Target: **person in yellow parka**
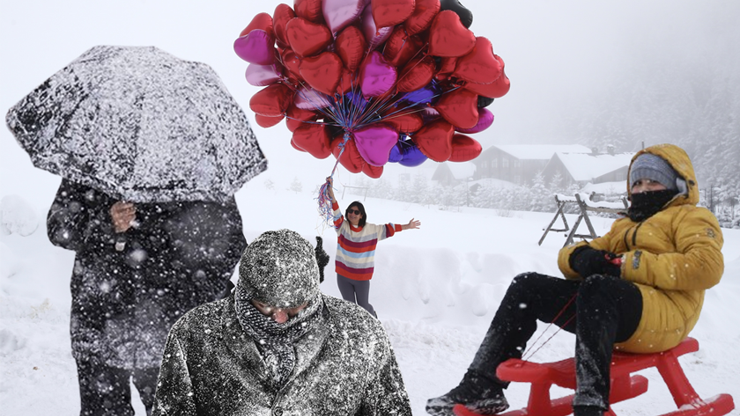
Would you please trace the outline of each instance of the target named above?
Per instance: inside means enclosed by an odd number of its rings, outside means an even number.
[[[627,189],[631,204],[625,216],[616,220],[607,234],[599,238],[565,247],[559,252],[558,265],[565,279],[530,272],[515,276],[476,355],[459,385],[446,394],[428,400],[426,411],[435,416],[451,416],[455,403],[481,414],[497,414],[509,407],[502,390],[509,385],[496,377],[496,366],[510,358],[520,358],[539,321],[553,323],[576,335],[576,392],[573,402],[574,416],[601,416],[609,409],[610,365],[613,349],[637,353],[659,352],[672,348],[685,339],[698,321],[704,298],[704,292],[720,281],[724,268],[722,249],[723,237],[717,220],[709,210],[698,206],[699,188],[691,161],[684,150],[670,143],[645,148],[634,156],[629,169]]]

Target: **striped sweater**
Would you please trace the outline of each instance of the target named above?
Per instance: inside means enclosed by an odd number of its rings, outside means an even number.
[[[371,280],[374,270],[374,259],[377,242],[392,236],[397,232],[402,230],[402,226],[390,223],[381,225],[366,223],[364,227],[355,227],[345,220],[335,200],[332,205],[334,212],[334,225],[338,235],[338,244],[336,254],[336,273],[353,280]]]

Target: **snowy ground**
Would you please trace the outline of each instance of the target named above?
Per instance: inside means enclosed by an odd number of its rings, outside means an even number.
[[[556,254],[564,239],[562,234],[550,234],[540,248],[537,243],[552,214],[496,211],[465,208],[449,211],[413,204],[369,199],[365,201],[371,222],[406,222],[413,217],[422,220],[421,230],[403,232],[378,245],[376,273],[371,286],[371,300],[389,334],[398,358],[415,415],[423,415],[425,399],[446,392],[459,381],[475,351],[512,276],[530,270],[557,275]],[[29,236],[0,234],[0,407],[2,415],[74,415],[79,411],[75,367],[70,351],[68,329],[70,295],[68,287],[74,253],[54,247],[46,240],[44,220],[49,201],[29,202],[29,208],[40,221],[38,229]],[[740,401],[740,357],[735,351],[740,342],[740,308],[740,230],[725,230],[725,275],[719,286],[707,292],[703,316],[692,335],[700,340],[701,351],[682,357],[683,367],[699,394],[706,398],[728,392]],[[333,257],[336,241],[334,231],[320,227],[313,193],[266,189],[259,176],[237,195],[248,241],[268,229],[292,228],[311,240],[316,235],[324,235],[326,249]],[[656,371],[644,371],[651,384],[647,394],[614,407],[621,416],[653,416],[676,408]],[[557,360],[571,355],[574,337],[561,331],[536,354],[534,360]],[[507,393],[513,408],[524,406],[528,392],[523,385],[512,385]],[[322,288],[328,294],[339,296],[332,273],[328,273]],[[597,218],[593,221],[598,233],[606,233],[612,220]],[[143,407],[136,401],[137,415],[143,415]],[[346,195],[342,207],[353,197]]]

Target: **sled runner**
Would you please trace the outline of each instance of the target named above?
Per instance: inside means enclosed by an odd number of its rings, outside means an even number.
[[[614,404],[637,396],[646,392],[648,388],[648,378],[631,373],[656,366],[669,389],[678,409],[659,416],[718,416],[727,414],[734,409],[733,397],[728,394],[720,394],[707,400],[700,398],[689,382],[680,365],[677,358],[687,353],[698,351],[699,345],[696,339],[688,338],[673,349],[660,353],[649,354],[613,353],[611,372],[611,387],[610,402]],[[573,413],[571,405],[573,395],[554,399],[550,399],[550,388],[553,384],[565,388],[576,389],[575,358],[549,363],[536,363],[515,359],[511,359],[501,364],[497,370],[497,375],[501,380],[532,383],[527,407],[499,414],[498,416],[565,416]],[[468,410],[462,405],[458,405],[453,409],[457,416],[477,416],[478,414]],[[611,408],[605,415],[617,416]]]

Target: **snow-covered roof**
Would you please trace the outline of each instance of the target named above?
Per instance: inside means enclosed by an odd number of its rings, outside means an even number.
[[[559,158],[574,180],[579,181],[588,181],[622,168],[629,166],[633,153],[603,154],[594,155],[592,154],[568,153],[562,153],[558,152],[555,156]]]
[[[468,178],[473,176],[476,170],[476,165],[471,162],[463,162],[461,163],[447,163],[447,165],[454,178],[458,180],[464,180]]]
[[[556,153],[576,153],[585,154],[592,153],[591,149],[585,146],[579,145],[495,145],[490,148],[497,148],[521,160],[548,160]]]

